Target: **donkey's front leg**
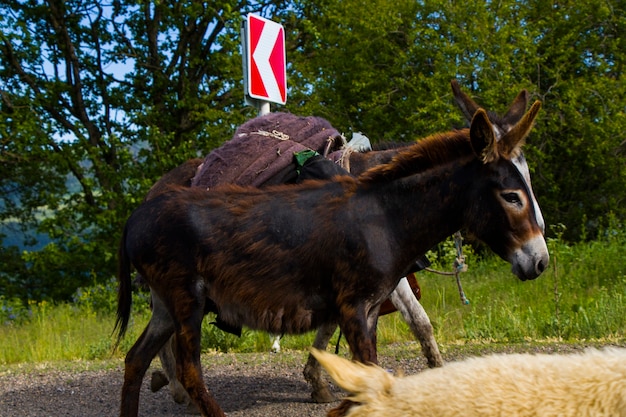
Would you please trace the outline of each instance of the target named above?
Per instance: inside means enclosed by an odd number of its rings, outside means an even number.
[[[353,359],[360,362],[377,364],[376,339],[376,328],[378,316],[378,308],[369,311],[369,316],[365,313],[366,309],[363,304],[358,306],[343,306],[340,310],[340,327],[348,342],[353,355]],[[328,417],[344,417],[354,404],[354,401],[345,398],[339,405],[328,412]]]
[[[350,347],[353,356],[353,360],[364,363],[370,363],[377,364],[376,337],[376,328],[378,316],[378,309],[373,309],[366,313],[366,305],[347,306],[347,305],[340,308],[340,327]]]
[[[310,353],[303,372],[306,381],[310,383],[312,387],[311,396],[314,402],[321,403],[325,403],[335,401],[334,395],[330,392],[328,384],[322,377],[320,364]],[[314,347],[320,350],[325,350],[329,342],[337,327],[335,323],[323,324],[317,331],[316,337],[313,344]]]

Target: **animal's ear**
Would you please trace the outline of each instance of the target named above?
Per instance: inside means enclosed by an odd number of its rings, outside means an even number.
[[[529,94],[527,90],[523,89],[514,100],[507,111],[502,120],[504,125],[512,126],[519,122],[523,115],[526,110],[527,104],[528,104]]]
[[[311,353],[328,373],[331,378],[342,388],[347,391],[364,400],[377,393],[384,392],[388,392],[393,384],[394,380],[393,376],[383,369],[375,365],[368,365],[348,360],[324,351],[318,350],[314,348],[310,348]]]
[[[498,158],[498,150],[495,131],[484,109],[479,108],[476,112],[472,119],[470,129],[470,142],[473,149],[477,156],[485,163],[492,162]]]
[[[454,98],[468,122],[471,121],[476,112],[480,107],[477,103],[473,101],[470,97],[461,90],[459,85],[456,80],[452,80],[451,85],[453,92]]]
[[[535,101],[529,110],[517,124],[503,136],[498,145],[500,154],[508,157],[523,145],[534,124],[534,120],[535,120],[541,107],[541,101]]]

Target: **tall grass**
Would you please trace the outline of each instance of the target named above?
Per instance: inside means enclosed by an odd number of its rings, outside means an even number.
[[[461,304],[454,280],[423,273],[420,280],[424,296],[422,302],[433,323],[438,341],[445,343],[474,340],[509,342],[550,339],[562,340],[623,339],[626,334],[626,265],[620,260],[626,247],[626,231],[622,231],[609,239],[574,245],[568,245],[553,239],[549,241],[551,265],[537,280],[521,282],[512,275],[508,264],[492,256],[470,264],[469,271],[461,276],[465,292],[470,301],[469,305]]]
[[[11,323],[6,323],[0,327],[0,364],[27,362],[41,362],[63,360],[100,359],[118,355],[113,350],[114,340],[111,336],[115,317],[110,313],[104,314],[73,306],[66,303],[55,305],[45,302],[30,304],[31,317],[19,324]],[[120,351],[129,348],[131,339],[136,339],[141,328],[147,323],[148,317],[147,313],[140,313],[134,317],[129,333],[120,347]]]
[[[474,342],[505,343],[554,340],[565,341],[622,341],[626,338],[626,267],[622,260],[626,242],[626,231],[617,227],[595,242],[568,245],[557,239],[550,240],[551,265],[538,280],[521,282],[510,273],[510,265],[492,256],[481,258],[466,250],[469,271],[460,275],[470,305],[461,303],[454,278],[423,272],[418,276],[422,291],[422,302],[432,321],[436,338],[440,345]],[[148,301],[145,294],[136,294],[128,334],[117,351],[112,350],[115,300],[114,281],[78,291],[75,302],[56,305],[44,302],[19,307],[14,301],[0,299],[0,364],[62,360],[97,359],[121,356],[130,348],[149,319]],[[270,340],[266,333],[245,329],[241,338],[223,333],[210,324],[214,317],[208,316],[203,325],[202,340],[204,351],[241,352],[267,351],[270,347]],[[414,340],[406,324],[398,313],[380,318],[378,330],[378,343],[400,343]],[[285,336],[282,341],[283,349],[304,349],[313,343],[314,333],[297,336]],[[437,253],[431,253],[438,269],[450,269],[450,244],[446,245]],[[336,343],[337,332],[331,343]]]

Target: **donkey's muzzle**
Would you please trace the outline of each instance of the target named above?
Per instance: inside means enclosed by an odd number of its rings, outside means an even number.
[[[549,255],[546,243],[544,238],[541,234],[527,242],[520,248],[514,251],[510,259],[512,266],[512,272],[522,281],[537,279],[545,270],[549,264]]]

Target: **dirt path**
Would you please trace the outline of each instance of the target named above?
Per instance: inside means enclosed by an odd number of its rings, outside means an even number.
[[[97,417],[118,415],[122,370],[107,371],[67,372],[42,373],[30,375],[26,378],[16,377],[0,377],[1,392],[0,397],[0,415],[4,417],[48,416]],[[322,416],[329,405],[319,405],[309,402],[308,388],[299,373],[299,369],[288,369],[276,370],[264,366],[252,372],[244,372],[227,367],[218,367],[206,379],[208,386],[213,388],[214,395],[228,416]],[[158,417],[185,415],[186,407],[173,403],[166,388],[154,394],[149,389],[149,378],[145,379],[141,394],[140,415]]]
[[[306,352],[285,352],[277,354],[245,354],[207,355],[203,357],[205,381],[214,394],[218,402],[229,417],[304,416],[322,417],[333,404],[315,404],[310,401],[309,389],[301,374]],[[100,365],[87,363],[65,364],[62,371],[51,366],[29,367],[28,371],[15,366],[0,370],[0,417],[48,417],[52,416],[91,417],[117,416],[123,371],[123,360],[114,361],[114,369],[92,370]],[[154,394],[149,390],[150,370],[143,382],[139,416],[164,417],[185,415],[186,407],[173,403],[166,388]],[[425,368],[425,362],[416,343],[402,346],[385,348],[381,353],[380,362],[383,367],[404,370],[405,374],[417,373]],[[577,350],[581,346],[550,345],[541,347],[517,347],[497,346],[496,351],[532,351],[555,352]],[[450,349],[443,354],[446,361],[457,360],[469,355],[482,354],[495,349],[481,347],[470,352],[466,349]],[[343,395],[339,390],[333,389],[339,397]]]
[[[329,404],[315,404],[310,401],[309,389],[302,376],[303,352],[286,352],[278,354],[209,355],[203,358],[205,381],[228,416],[324,416]],[[38,369],[10,369],[0,373],[0,417],[45,417],[55,416],[88,417],[116,416],[119,412],[119,402],[123,373],[123,364],[121,359],[115,369],[99,370],[58,370],[45,365]],[[140,416],[163,417],[186,415],[186,407],[173,402],[166,387],[155,394],[149,388],[151,369],[143,382],[140,400]],[[76,363],[69,368],[80,367]]]

